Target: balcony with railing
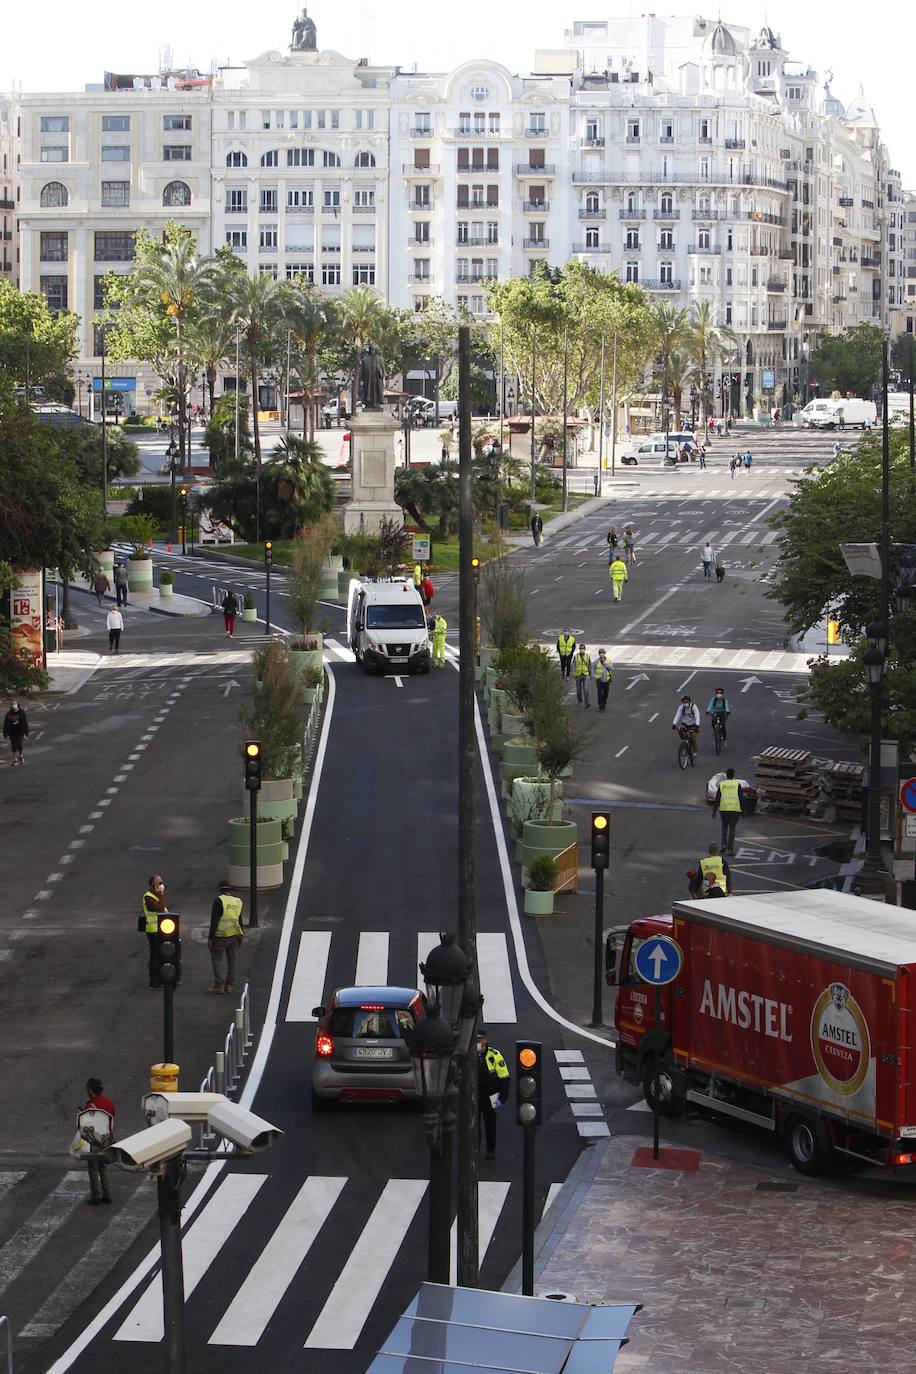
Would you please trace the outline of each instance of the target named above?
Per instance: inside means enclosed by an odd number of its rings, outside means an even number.
[[[776,255],[778,259],[795,262],[795,251],[791,248],[782,248],[777,251]]]
[[[556,173],[556,168],[555,164],[543,164],[539,165],[528,163],[515,164],[515,175],[521,177],[553,177]]]
[[[4,197],[0,197],[0,211],[11,211],[15,209],[15,202],[11,199]]]
[[[526,126],[524,133],[524,137],[528,139],[547,139],[549,136],[549,131],[546,126],[533,125],[535,126]]]
[[[746,146],[746,141],[742,138],[726,138],[724,141],[724,145],[727,150],[743,150]]]
[[[605,220],[607,215],[606,209],[584,209],[580,207],[578,211],[578,218],[581,220]]]
[[[479,127],[473,128],[461,125],[450,130],[452,137],[466,139],[494,139],[501,137],[501,130],[498,128],[488,128],[484,129]]]
[[[431,248],[435,245],[435,240],[430,238],[419,239],[419,238],[412,237],[407,240],[407,246],[411,248],[424,249]]]
[[[681,283],[680,279],[648,279],[644,278],[638,283],[648,291],[671,292],[679,292],[681,289]]]
[[[248,211],[248,207],[247,204],[227,204],[224,211],[226,215],[235,214],[247,215]]]
[[[467,235],[463,236],[459,234],[456,240],[458,247],[470,246],[481,247],[498,247],[498,239],[493,237],[477,235]]]
[[[838,198],[838,206],[845,208],[850,208],[854,206],[854,197],[842,196]]]
[[[414,273],[408,275],[408,282],[412,284],[424,284],[429,285],[431,281],[430,273],[426,272],[424,273]]]
[[[708,209],[700,210],[694,209],[692,212],[692,219],[695,221],[708,222],[717,221],[720,216],[720,211]]]
[[[624,208],[619,209],[619,218],[622,220],[645,220],[647,212],[644,208],[634,208],[632,209]]]
[[[545,238],[524,238],[523,243],[524,249],[545,249],[549,248],[549,239]]]
[[[582,147],[589,149],[601,149],[605,147],[605,141],[604,137],[596,136],[592,137],[584,136],[581,141]]]
[[[638,145],[641,141],[640,135],[636,134],[628,134],[625,139],[626,145]]]
[[[432,197],[424,199],[418,199],[410,200],[407,207],[409,212],[429,212],[435,209],[435,201]]]
[[[550,202],[547,200],[525,200],[523,203],[523,213],[546,213],[550,207]]]
[[[673,135],[660,135],[658,140],[660,145],[667,146],[673,145],[675,141]]]
[[[771,293],[782,293],[786,291],[787,287],[786,282],[779,278],[769,278],[766,284],[766,290]]]
[[[374,203],[370,204],[354,204],[352,206],[352,212],[355,214],[375,214],[376,210],[376,206]],[[310,210],[312,207],[306,207]]]
[[[411,138],[433,138],[433,130],[431,124],[423,124],[411,127],[409,133]]]
[[[873,256],[862,256],[860,260],[860,265],[864,268],[875,270],[880,269],[880,259]]]
[[[408,177],[437,177],[441,175],[441,168],[439,164],[428,164],[404,163],[402,166],[402,174]]]
[[[745,211],[743,215],[744,219],[752,222],[761,223],[783,227],[786,222],[784,218],[767,212],[755,211]]]
[[[788,327],[788,321],[786,318],[780,319],[772,318],[764,322],[764,328],[769,332],[785,331]]]
[[[498,273],[489,273],[482,271],[474,271],[472,272],[456,272],[455,277],[456,282],[462,284],[470,284],[488,281],[494,281],[498,279]]]
[[[374,244],[370,245],[353,244],[350,251],[354,254],[373,254],[376,252],[376,248]]]
[[[721,245],[712,246],[688,245],[687,250],[688,255],[720,255],[722,251]]]
[[[673,207],[669,209],[653,209],[653,220],[675,220],[680,218],[680,210]]]

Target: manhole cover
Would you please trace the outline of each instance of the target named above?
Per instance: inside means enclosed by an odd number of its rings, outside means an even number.
[[[788,1182],[766,1181],[757,1183],[756,1190],[769,1193],[797,1193],[799,1185],[796,1183]]]

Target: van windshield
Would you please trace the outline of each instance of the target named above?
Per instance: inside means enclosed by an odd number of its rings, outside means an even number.
[[[377,604],[366,606],[366,628],[397,630],[425,628],[425,618],[422,606],[409,603],[405,605],[397,604]]]

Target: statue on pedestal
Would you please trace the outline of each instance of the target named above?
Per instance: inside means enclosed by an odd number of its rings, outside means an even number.
[[[360,394],[365,410],[382,410],[384,383],[384,369],[382,358],[373,345],[369,344],[363,352],[360,370]]]
[[[315,51],[317,47],[317,35],[315,22],[307,16],[307,8],[303,7],[301,16],[297,17],[293,24],[292,35],[291,51]]]

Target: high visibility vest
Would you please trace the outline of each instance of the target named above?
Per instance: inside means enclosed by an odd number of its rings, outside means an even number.
[[[434,623],[433,632],[435,638],[444,640],[447,629],[447,622],[441,615],[437,615]]]
[[[557,644],[560,655],[565,657],[573,654],[576,644],[575,637],[571,635],[565,636],[561,634],[558,639]]]
[[[148,889],[143,898],[142,904],[143,914],[145,918],[147,934],[156,934],[158,929],[159,897]]]
[[[415,564],[413,571],[413,579],[415,586],[419,587],[422,579],[422,570],[419,564]]]
[[[740,812],[741,808],[740,801],[740,784],[738,780],[723,778],[719,784],[719,792],[720,796],[719,807],[720,812]]]
[[[487,1070],[491,1073],[495,1073],[498,1079],[509,1079],[509,1071],[503,1056],[499,1051],[491,1047],[486,1052],[485,1059]]]
[[[216,937],[242,936],[241,916],[243,905],[242,900],[234,896],[228,896],[221,893],[222,913],[217,924],[215,933]]]
[[[723,861],[719,855],[711,855],[700,859],[700,869],[707,889],[713,886],[721,887],[724,892],[726,888],[726,881]]]
[[[628,580],[628,575],[626,565],[623,561],[618,559],[611,564],[609,570],[609,574],[614,582]]]
[[[574,660],[574,675],[577,677],[586,677],[590,676],[591,666],[591,660],[588,654],[577,653]]]
[[[603,662],[600,658],[596,661],[595,668],[595,676],[596,680],[610,682],[612,677],[611,664],[604,660]]]

